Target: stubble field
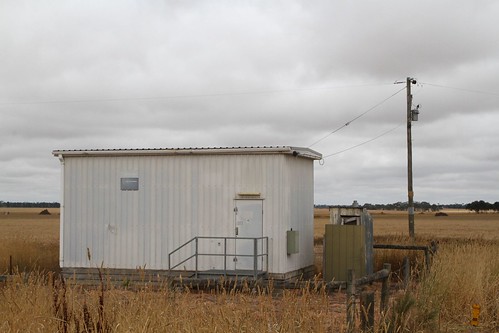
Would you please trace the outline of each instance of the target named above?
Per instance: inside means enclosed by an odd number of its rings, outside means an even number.
[[[471,238],[493,240],[499,240],[499,214],[495,213],[484,213],[478,214],[464,210],[445,210],[440,212],[449,216],[435,216],[436,212],[415,213],[415,232],[417,236],[423,239],[428,238],[459,238],[464,239]],[[369,211],[373,219],[373,231],[375,237],[400,236],[408,236],[408,221],[407,212],[399,211]],[[327,208],[325,209],[315,209],[315,228],[314,233],[316,238],[322,236],[324,232],[324,224],[329,223],[329,212]]]
[[[16,267],[16,274],[6,282],[0,283],[0,332],[157,332],[161,331],[184,332],[345,332],[345,296],[343,291],[328,293],[323,289],[313,287],[279,292],[267,288],[223,289],[202,293],[189,288],[180,289],[167,286],[153,290],[146,284],[133,291],[110,287],[104,290],[83,288],[68,281],[64,284],[57,278],[58,264],[59,210],[49,209],[51,215],[38,215],[40,208],[28,209],[0,208],[0,274],[6,273],[10,254]],[[432,239],[440,242],[430,272],[421,271],[422,257],[411,253],[375,250],[376,265],[390,261],[395,272],[389,311],[381,316],[376,310],[376,332],[466,332],[470,331],[471,306],[476,303],[481,305],[479,330],[485,332],[499,332],[499,214],[476,214],[463,211],[446,211],[448,216],[436,217],[434,213],[415,214],[416,243],[427,245]],[[407,216],[405,212],[373,211],[375,243],[408,243],[407,230]],[[406,254],[413,263],[412,282],[407,290],[397,290],[397,268]],[[325,225],[329,220],[328,210],[316,209],[315,214],[315,230],[317,262],[321,266],[321,239]],[[377,284],[371,286],[380,297]]]

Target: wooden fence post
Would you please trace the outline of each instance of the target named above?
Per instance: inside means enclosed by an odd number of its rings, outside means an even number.
[[[348,269],[347,292],[347,332],[354,332],[355,326],[355,295],[356,291],[355,282],[355,271],[352,269]]]
[[[404,289],[407,289],[409,285],[410,273],[410,260],[408,256],[406,256],[405,255],[403,264],[404,268],[404,279],[403,281],[404,285]]]
[[[361,294],[361,326],[362,332],[367,332],[369,333],[374,332],[374,305],[375,301],[374,292],[365,292]]]
[[[390,280],[391,264],[387,263],[384,263],[382,268],[388,270],[389,273],[387,277],[382,279],[382,288],[381,293],[380,310],[382,315],[385,314],[388,307],[389,292],[390,284]]]
[[[429,271],[431,266],[430,257],[430,249],[428,249],[424,251],[425,256],[426,270]]]
[[[435,240],[431,241],[430,246],[431,255],[437,254],[436,253],[438,249],[438,244]]]

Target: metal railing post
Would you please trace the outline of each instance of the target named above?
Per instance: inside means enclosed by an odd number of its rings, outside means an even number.
[[[198,239],[196,236],[195,241],[195,277],[197,280],[198,276]]]
[[[242,257],[247,258],[253,257],[253,268],[245,266],[246,275],[253,275],[253,277],[258,278],[259,270],[267,272],[269,267],[269,242],[268,237],[257,237],[253,238],[245,237],[241,237],[239,240],[235,237],[207,237],[197,236],[177,248],[168,254],[168,269],[171,272],[178,267],[188,261],[192,262],[193,258],[195,260],[194,275],[195,279],[199,277],[200,264],[199,262],[200,258],[207,256],[212,257],[218,257],[223,256],[223,272],[224,276],[227,276],[229,269],[227,259],[229,255],[228,250],[228,246],[232,244],[228,240],[253,242],[253,251],[251,255],[249,251],[246,251],[242,253],[230,253],[231,256],[237,256],[238,254]],[[223,239],[223,254],[218,253],[202,252],[200,248],[200,240],[204,239],[215,239],[219,240]],[[177,261],[173,257],[175,254],[180,257]],[[182,252],[182,250],[189,251],[185,256]],[[261,254],[259,251],[260,241],[262,247]],[[192,248],[192,243],[194,243],[194,252]],[[234,267],[234,271],[237,271],[238,267]],[[219,269],[219,264],[216,265]],[[251,274],[251,269],[254,272]]]
[[[258,249],[257,242],[257,238],[255,238],[253,239],[254,247],[254,253],[253,257],[254,267],[254,279],[256,279],[257,275],[258,262],[257,259]]]
[[[266,242],[266,264],[265,271],[268,271],[269,267],[268,269],[269,261],[269,252],[268,241],[268,237],[265,238]]]
[[[227,239],[228,238],[224,237],[224,276],[227,276]]]

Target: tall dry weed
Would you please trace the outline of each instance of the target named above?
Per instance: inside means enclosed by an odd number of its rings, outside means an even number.
[[[446,239],[440,241],[439,250],[433,259],[430,271],[423,270],[420,275],[411,275],[416,279],[406,291],[396,294],[392,298],[390,311],[381,322],[380,332],[469,332],[472,304],[479,304],[482,309],[479,320],[479,327],[482,331],[493,332],[499,331],[499,241],[476,239]]]
[[[469,326],[472,304],[479,304],[482,310],[480,316],[480,326],[494,331],[499,330],[499,242],[480,239],[465,239],[461,240],[448,240],[442,245],[434,259],[431,271],[421,282],[418,287],[418,293],[420,306],[435,307],[439,309],[441,321],[448,323],[449,327]]]
[[[146,285],[134,291],[118,289],[108,286],[88,289],[56,278],[33,274],[27,277],[22,273],[17,275],[0,290],[0,331],[67,332],[314,332],[344,332],[343,304],[334,304],[332,296],[327,294],[324,289],[308,286],[302,289],[283,291],[278,297],[271,289],[249,286],[242,289],[221,287],[208,293],[195,292],[187,288],[177,290],[169,288],[154,290]]]

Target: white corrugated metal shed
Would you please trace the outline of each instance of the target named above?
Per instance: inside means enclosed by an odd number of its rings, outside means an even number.
[[[268,273],[285,274],[313,265],[313,161],[321,158],[321,154],[307,148],[284,146],[266,147],[167,148],[141,149],[54,150],[53,154],[60,159],[62,167],[61,237],[60,264],[63,269],[96,267],[101,264],[108,268],[133,269],[146,266],[151,269],[164,270],[169,268],[169,254],[183,244],[196,237],[268,237]],[[299,253],[287,254],[286,233],[289,229],[299,232]],[[221,241],[209,239],[199,246],[209,253],[221,253]],[[198,269],[220,269],[221,258],[213,257],[203,260]],[[229,239],[230,252],[242,251]],[[183,264],[182,269],[193,269],[192,260]],[[176,255],[187,256],[192,249],[186,248]],[[243,267],[243,257],[238,263],[233,257],[235,266]],[[91,255],[90,261],[87,255],[87,248]]]

